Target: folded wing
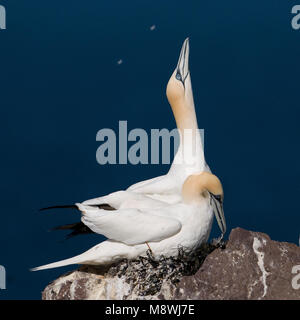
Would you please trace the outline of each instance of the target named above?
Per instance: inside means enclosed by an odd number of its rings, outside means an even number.
[[[158,241],[168,238],[176,234],[180,231],[182,226],[179,220],[168,217],[164,217],[162,209],[159,210],[161,215],[153,214],[152,210],[123,209],[107,212],[103,210],[88,206],[78,204],[79,209],[82,211],[83,215],[81,219],[83,223],[96,233],[106,236],[108,239],[122,242],[128,245],[135,245],[147,242]]]
[[[151,209],[167,205],[164,201],[162,201],[153,199],[145,195],[136,193],[131,191],[118,191],[105,196],[84,201],[81,205],[94,206],[98,206],[103,203],[107,204],[115,209],[135,208],[140,209],[144,209],[151,208]]]

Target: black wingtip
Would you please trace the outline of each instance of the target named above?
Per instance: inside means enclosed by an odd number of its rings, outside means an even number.
[[[57,206],[53,206],[41,208],[40,207],[39,211],[43,211],[53,209],[78,209],[76,205],[59,205]]]
[[[77,223],[63,225],[52,228],[50,231],[61,230],[67,230],[72,231],[66,236],[66,240],[78,235],[83,234],[87,234],[94,233],[93,231],[81,222],[77,222]]]

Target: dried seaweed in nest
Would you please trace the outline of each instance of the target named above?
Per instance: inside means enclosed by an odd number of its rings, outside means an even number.
[[[217,248],[225,246],[225,242],[221,242],[213,240],[211,243],[202,244],[196,251],[190,252],[184,250],[184,248],[178,248],[178,257],[161,257],[157,260],[155,260],[149,255],[146,257],[139,257],[138,259],[130,261],[124,260],[117,264],[111,266],[107,274],[110,276],[124,277],[125,281],[132,286],[137,295],[144,296],[157,294],[161,289],[164,282],[168,282],[174,285],[180,282],[182,277],[192,275],[196,273],[204,261],[208,254]]]

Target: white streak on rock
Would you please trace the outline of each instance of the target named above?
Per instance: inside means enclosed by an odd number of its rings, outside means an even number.
[[[110,278],[106,279],[106,286],[105,299],[109,300],[110,299],[121,300],[124,296],[128,296],[131,291],[131,288],[129,284],[125,282],[125,277],[113,277],[115,278]]]
[[[264,253],[258,250],[258,249],[262,247],[262,243],[258,238],[254,237],[253,244],[253,250],[255,253],[258,259],[258,265],[262,273],[262,275],[260,278],[260,279],[262,282],[264,288],[264,292],[261,298],[265,297],[268,287],[266,281],[266,279],[269,273],[265,270],[264,263]],[[266,244],[266,241],[263,241],[264,244]]]
[[[258,282],[256,279],[250,287],[249,285],[248,292],[248,299],[250,299],[252,295],[253,290],[253,286],[254,288],[257,284]]]
[[[75,299],[75,295],[77,283],[77,280],[74,280],[71,285],[69,291],[70,289],[69,293],[70,291],[70,299],[73,300]]]

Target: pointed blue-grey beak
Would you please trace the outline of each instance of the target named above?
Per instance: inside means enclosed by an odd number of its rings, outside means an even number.
[[[221,239],[223,239],[223,237],[226,232],[226,222],[223,207],[223,201],[221,196],[217,196],[211,193],[210,192],[211,203],[217,221],[222,234],[220,238]]]
[[[189,38],[186,38],[182,46],[182,48],[180,54],[180,55],[176,69],[176,73],[175,75],[176,79],[180,81],[185,85],[185,81],[189,73]]]

